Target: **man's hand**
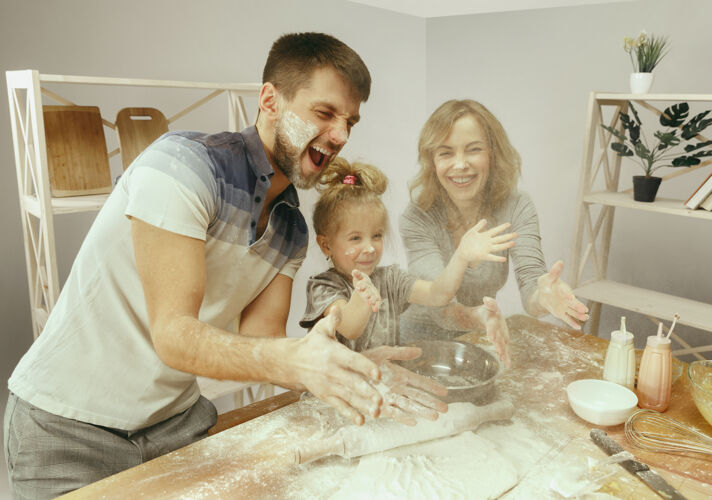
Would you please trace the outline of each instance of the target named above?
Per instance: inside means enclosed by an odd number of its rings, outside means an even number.
[[[562,281],[560,277],[563,267],[563,261],[560,260],[555,263],[549,272],[539,277],[538,280],[537,298],[539,305],[546,309],[550,313],[563,321],[573,328],[581,330],[579,322],[588,320],[588,309],[584,304],[577,300],[568,284]]]
[[[481,219],[476,225],[463,234],[456,252],[459,257],[468,263],[472,263],[481,261],[502,262],[506,262],[506,257],[499,255],[495,255],[495,252],[501,252],[514,246],[514,240],[518,235],[514,233],[499,234],[511,226],[510,222],[503,224],[488,230],[484,230],[487,223],[485,219]]]
[[[354,269],[352,272],[353,284],[355,290],[369,306],[373,312],[377,312],[379,310],[382,300],[379,292],[373,284],[368,275],[358,270]]]
[[[340,320],[340,308],[333,308],[329,315],[319,321],[307,335],[298,341],[297,346],[290,355],[290,368],[296,375],[298,382],[295,388],[307,390],[320,399],[336,408],[338,412],[358,425],[363,424],[365,414],[376,418],[381,414],[382,398],[379,393],[369,382],[377,383],[381,375],[376,363],[340,344],[335,338],[336,327]]]
[[[433,380],[410,371],[389,361],[415,359],[421,355],[421,349],[414,347],[404,347],[382,346],[363,352],[363,355],[370,359],[379,366],[382,375],[381,384],[377,385],[383,396],[383,405],[381,411],[382,416],[391,418],[407,425],[416,425],[415,417],[421,417],[436,421],[439,413],[447,412],[447,404],[427,393],[443,396],[447,395],[447,389]]]

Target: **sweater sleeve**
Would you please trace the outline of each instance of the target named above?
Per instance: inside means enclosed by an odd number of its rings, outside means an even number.
[[[519,289],[522,303],[525,307],[527,302],[538,286],[538,278],[547,272],[544,256],[541,247],[541,240],[539,228],[538,217],[535,206],[528,194],[520,193],[513,208],[511,230],[517,232],[518,236],[514,247],[509,252]]]
[[[443,256],[437,241],[437,235],[441,231],[433,215],[425,212],[411,202],[400,218],[399,228],[406,252],[408,263],[408,271],[419,278],[432,281],[444,271],[445,263],[450,259]]]

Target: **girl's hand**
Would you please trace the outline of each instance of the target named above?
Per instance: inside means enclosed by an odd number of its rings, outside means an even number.
[[[538,303],[550,313],[563,321],[573,328],[580,330],[581,328],[579,321],[586,321],[588,318],[588,308],[575,297],[569,285],[562,281],[560,277],[563,267],[563,261],[560,260],[555,263],[549,272],[543,275],[538,278]]]
[[[353,284],[355,290],[370,307],[373,312],[377,312],[379,310],[382,300],[379,292],[371,281],[368,275],[358,270],[354,269],[352,272]]]
[[[484,230],[487,223],[485,219],[481,219],[477,224],[466,232],[462,237],[456,252],[462,259],[469,263],[479,261],[506,262],[506,257],[499,255],[495,255],[494,252],[500,252],[513,247],[518,233],[510,233],[500,234],[506,229],[510,227],[510,223],[503,224],[488,230]]]
[[[480,321],[485,325],[488,339],[494,345],[500,359],[504,363],[507,368],[511,368],[511,361],[509,353],[509,331],[505,320],[501,313],[497,303],[493,298],[487,297],[483,297],[483,305],[474,309],[475,314],[479,316]]]

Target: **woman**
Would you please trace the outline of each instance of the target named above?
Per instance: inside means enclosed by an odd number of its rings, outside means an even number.
[[[509,141],[501,124],[483,105],[471,100],[452,100],[444,103],[429,117],[422,130],[418,144],[421,169],[410,186],[412,201],[400,219],[400,229],[408,257],[409,271],[424,279],[431,279],[439,273],[454,251],[464,233],[481,219],[486,219],[488,228],[508,222],[512,224],[510,230],[518,234],[515,246],[506,252],[513,264],[524,308],[530,315],[539,316],[550,313],[574,328],[580,329],[579,321],[587,320],[587,308],[575,298],[569,286],[560,279],[563,262],[558,260],[547,273],[541,247],[536,210],[529,196],[516,190],[516,186],[520,173],[520,156]],[[401,317],[401,336],[403,341],[425,338],[451,338],[466,330],[486,323],[488,335],[494,341],[503,360],[508,364],[508,331],[495,301],[491,299],[507,280],[509,267],[507,263],[483,262],[467,271],[456,297],[457,301],[444,309],[436,309],[412,306]]]

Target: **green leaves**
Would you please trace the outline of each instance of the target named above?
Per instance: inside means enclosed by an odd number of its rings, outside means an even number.
[[[689,144],[684,148],[685,152],[690,152],[707,146],[712,145],[712,140],[709,140],[704,142],[700,142],[694,145],[693,144]]]
[[[658,139],[659,143],[657,147],[657,150],[661,151],[669,147],[678,145],[680,142],[680,138],[676,136],[676,131],[672,130],[674,131],[669,132],[655,131],[654,136]]]
[[[682,131],[682,137],[687,140],[694,138],[698,133],[706,129],[712,123],[712,119],[703,119],[710,113],[710,109],[697,115],[691,119],[688,123],[683,126]]]
[[[618,153],[619,156],[633,156],[634,152],[623,143],[612,143],[611,145],[611,149]]]
[[[676,104],[665,109],[663,113],[660,117],[660,124],[669,127],[678,127],[683,124],[689,113],[689,106],[686,102]]]
[[[626,141],[626,136],[621,132],[617,129],[602,124],[601,126],[610,133],[614,135],[617,138],[622,141]]]
[[[631,121],[629,117],[626,113],[620,112],[619,115],[624,129],[628,131],[630,140],[633,145],[637,144],[639,140],[640,134],[640,126],[638,121],[638,123]],[[637,113],[636,115],[637,119]]]
[[[712,117],[708,118],[712,110],[701,112],[686,122],[690,112],[688,103],[683,102],[667,107],[660,116],[660,124],[668,129],[653,131],[656,142],[649,145],[642,134],[642,122],[633,104],[629,103],[630,114],[619,111],[620,129],[601,124],[602,127],[616,138],[618,142],[611,142],[610,147],[619,157],[635,157],[640,161],[645,174],[649,176],[653,171],[663,167],[689,167],[701,164],[701,158],[712,157],[712,140],[697,141],[693,144],[685,144],[686,141],[690,141],[712,124]],[[680,150],[675,151],[676,146],[681,146],[685,153],[680,155]]]
[[[675,158],[672,162],[672,167],[686,167],[698,165],[701,161],[697,158],[693,156],[680,156],[682,157]]]

